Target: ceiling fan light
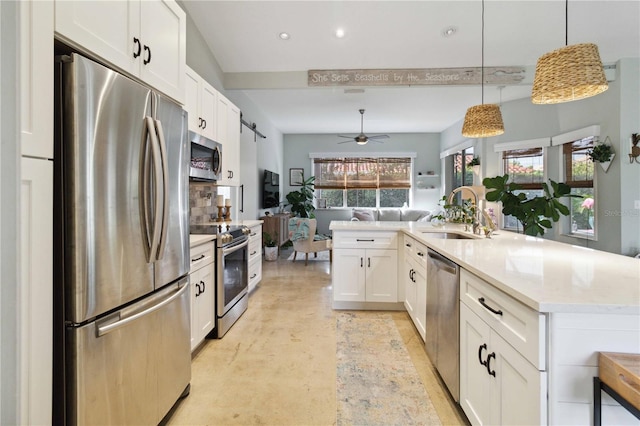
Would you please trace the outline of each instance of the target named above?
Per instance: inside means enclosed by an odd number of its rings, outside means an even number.
[[[537,62],[531,98],[533,104],[554,104],[578,100],[594,96],[607,90],[608,86],[597,45],[590,43],[584,43],[564,47],[542,55]]]
[[[355,142],[359,145],[366,145],[368,141],[366,140],[358,140]]]
[[[482,104],[468,108],[465,117],[462,129],[462,136],[470,138],[480,138],[500,135],[504,133],[504,126],[500,109],[498,105],[494,104]]]

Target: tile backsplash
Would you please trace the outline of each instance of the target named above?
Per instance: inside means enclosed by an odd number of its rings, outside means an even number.
[[[218,190],[217,186],[209,183],[190,182],[189,187],[190,215],[190,224],[198,224],[212,221],[213,219],[217,218],[217,209],[215,200]]]

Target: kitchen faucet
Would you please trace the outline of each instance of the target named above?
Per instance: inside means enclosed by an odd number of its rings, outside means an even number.
[[[490,229],[486,234],[487,238],[495,230],[495,226],[486,213],[480,209],[479,204],[479,197],[477,192],[470,186],[461,186],[454,189],[449,195],[447,200],[447,204],[451,205],[456,194],[465,190],[470,192],[473,196],[473,204],[475,209],[474,214],[472,226],[472,231],[475,235],[481,223],[481,217],[485,217],[486,226]]]

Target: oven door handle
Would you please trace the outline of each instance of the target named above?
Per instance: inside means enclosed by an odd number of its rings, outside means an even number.
[[[240,243],[236,245],[234,245],[230,247],[223,247],[222,250],[222,255],[225,256],[241,249],[247,246],[249,241],[247,237],[246,239]]]

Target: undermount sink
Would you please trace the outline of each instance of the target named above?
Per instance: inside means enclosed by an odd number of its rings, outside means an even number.
[[[468,235],[451,232],[423,232],[423,236],[427,238],[450,239],[476,239],[475,237]]]

